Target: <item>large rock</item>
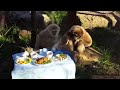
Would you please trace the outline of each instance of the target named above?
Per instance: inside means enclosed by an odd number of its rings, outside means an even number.
[[[7,17],[9,24],[15,24],[15,23],[23,29],[31,29],[31,11],[10,11],[7,16]],[[36,25],[38,29],[42,30],[52,21],[50,19],[44,12],[40,11],[36,11]]]
[[[26,38],[30,39],[31,37],[31,32],[27,30],[24,30],[24,29],[20,31],[19,34],[19,38]]]
[[[112,28],[110,27],[115,28],[119,28],[120,26],[119,27],[118,22],[120,22],[120,16],[118,12],[114,11],[77,11],[77,14],[76,14],[79,18],[81,22],[81,26],[82,26],[86,29],[91,29],[97,27],[109,27]]]

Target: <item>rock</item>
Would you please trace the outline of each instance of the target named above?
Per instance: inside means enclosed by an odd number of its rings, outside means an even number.
[[[46,14],[42,14],[42,15],[44,18],[44,22],[46,26],[51,22],[51,20]]]
[[[120,25],[117,25],[116,27],[117,22],[119,21],[120,23],[120,16],[118,12],[112,11],[77,11],[76,15],[78,16],[81,22],[81,26],[82,26],[86,29],[90,29],[98,27],[104,27],[104,28],[109,27],[112,28],[110,27],[115,28],[120,26]]]
[[[10,11],[7,15],[8,24],[12,24],[11,25],[13,24],[17,24],[19,26],[23,29],[31,29],[31,11]],[[46,25],[48,25],[50,22],[51,21],[49,17],[45,14],[43,13],[45,12],[40,11],[36,11],[36,24],[37,28],[41,30],[45,29]]]
[[[24,29],[31,29],[32,28],[31,25],[32,27],[31,22],[31,13],[29,13],[21,15],[19,19],[18,18],[19,25],[20,23],[23,28]],[[38,28],[43,30],[45,27],[44,17],[43,17],[41,13],[36,13],[36,28]]]
[[[114,29],[119,31],[120,29],[120,14],[116,12],[111,13],[113,14],[113,15],[117,21],[115,25]]]
[[[19,38],[31,38],[31,32],[27,30],[23,29],[25,30],[21,30],[19,33]]]

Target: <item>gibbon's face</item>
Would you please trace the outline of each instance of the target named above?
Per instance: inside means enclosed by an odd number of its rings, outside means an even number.
[[[80,26],[76,25],[71,27],[69,33],[68,31],[68,36],[69,36],[75,40],[79,39],[83,34],[83,30]]]

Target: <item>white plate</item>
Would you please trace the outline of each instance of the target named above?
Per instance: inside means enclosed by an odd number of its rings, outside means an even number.
[[[66,57],[66,58],[62,60],[60,60],[57,58],[56,57],[55,55],[52,59],[52,60],[56,62],[62,62],[67,60],[67,55],[65,53]]]
[[[42,66],[47,65],[48,65],[52,64],[52,60],[51,59],[51,63],[43,64],[38,64],[36,63],[36,59],[34,59],[31,63],[34,65],[44,65]]]
[[[24,64],[25,63],[21,64],[17,62],[22,61],[26,61],[24,60],[30,57],[20,57],[14,61],[16,62],[14,63],[21,65],[26,65],[31,64],[32,61],[28,63]]]

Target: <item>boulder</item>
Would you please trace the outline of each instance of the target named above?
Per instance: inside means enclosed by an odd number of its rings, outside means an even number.
[[[31,29],[31,11],[10,11],[7,16],[7,17],[9,24],[16,24],[22,28],[23,29]],[[49,24],[51,20],[50,19],[44,12],[40,11],[36,11],[36,19],[37,25],[36,23],[37,28],[41,30],[45,29],[45,27]]]
[[[19,34],[19,38],[31,38],[31,32],[27,30],[24,29],[20,31]]]
[[[118,12],[114,11],[77,11],[76,15],[78,16],[81,22],[81,26],[82,26],[86,29],[90,29],[98,27],[107,28],[105,27],[112,28],[116,28],[120,27],[120,25],[118,25],[118,22],[120,22],[120,16]]]

